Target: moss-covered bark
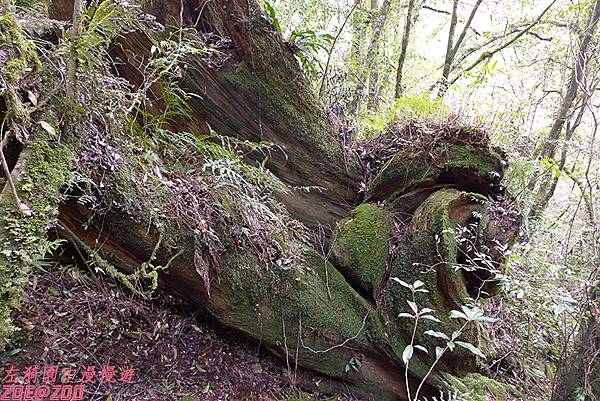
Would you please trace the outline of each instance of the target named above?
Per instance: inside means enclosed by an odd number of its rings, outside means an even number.
[[[416,303],[421,307],[431,308],[442,323],[422,320],[418,326],[417,335],[419,343],[429,349],[434,349],[436,345],[444,346],[444,342],[423,334],[427,330],[432,330],[449,333],[459,329],[462,323],[447,318],[452,309],[458,309],[467,302],[469,295],[462,271],[457,269],[458,249],[454,229],[459,225],[466,225],[474,212],[482,210],[483,206],[470,195],[451,189],[439,191],[430,196],[417,210],[411,220],[398,252],[395,256],[390,276],[395,277],[412,284],[417,279],[422,281],[429,292],[416,294]],[[410,312],[406,301],[412,299],[410,290],[389,279],[384,290],[384,312],[395,329],[402,332],[405,338],[409,338],[413,326],[411,321],[398,316],[401,312]],[[457,372],[472,371],[476,366],[474,356],[468,352],[457,350],[451,354],[452,362],[445,367]],[[468,333],[466,340],[474,344],[479,343],[476,329]],[[399,355],[404,348],[396,347]],[[431,362],[433,354],[426,358]]]
[[[20,301],[23,286],[27,283],[27,273],[36,262],[40,262],[48,249],[46,235],[48,227],[56,221],[59,204],[63,198],[60,190],[69,177],[74,155],[75,145],[66,138],[59,142],[58,114],[50,108],[39,117],[40,124],[32,121],[29,111],[23,103],[20,91],[41,73],[42,68],[33,42],[26,40],[20,22],[4,8],[0,23],[0,41],[8,51],[8,57],[4,59],[1,74],[6,85],[1,97],[6,110],[0,110],[2,121],[2,148],[8,143],[24,142],[11,148],[19,153],[10,156],[17,161],[10,172],[10,179],[15,186],[19,200],[15,199],[6,176],[0,195],[0,349],[4,348],[13,328],[10,317],[11,309],[17,307]],[[29,213],[22,213],[22,206],[16,202],[23,202]]]
[[[58,142],[57,136],[49,134],[46,130],[39,128],[33,132],[32,139],[22,153],[12,173],[20,197],[32,210],[32,216],[25,215],[19,211],[10,192],[5,187],[0,204],[0,246],[1,252],[0,263],[1,293],[1,310],[2,320],[0,334],[3,346],[12,329],[9,317],[10,308],[17,306],[20,300],[22,287],[27,283],[27,274],[34,264],[42,261],[48,249],[46,237],[48,228],[56,221],[58,214],[58,207],[63,198],[61,189],[70,175],[74,154],[73,147],[64,141]]]
[[[370,204],[363,204],[354,209],[350,218],[342,220],[340,224],[339,232],[335,238],[333,246],[333,256],[336,260],[336,264],[344,273],[345,277],[354,282],[363,293],[376,297],[385,275],[391,234],[390,218],[384,209]]]

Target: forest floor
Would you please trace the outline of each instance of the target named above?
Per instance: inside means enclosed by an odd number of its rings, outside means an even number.
[[[21,380],[26,368],[39,368],[38,385],[43,379],[44,367],[58,366],[61,373],[54,383],[68,383],[70,375],[75,374],[70,383],[78,384],[87,375],[89,382],[85,387],[85,401],[161,401],[174,400],[187,401],[256,400],[305,401],[321,399],[332,400],[346,400],[341,398],[324,398],[297,390],[291,383],[310,381],[313,386],[318,383],[319,379],[270,354],[258,344],[235,332],[223,327],[200,311],[194,311],[169,295],[159,293],[155,300],[145,300],[133,297],[119,286],[71,266],[51,265],[44,271],[37,269],[32,273],[25,297],[14,319],[19,329],[16,344],[0,357],[0,374],[7,385],[7,374],[12,367]],[[133,381],[126,373],[134,373]]]

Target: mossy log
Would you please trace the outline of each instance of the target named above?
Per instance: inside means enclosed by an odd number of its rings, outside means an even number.
[[[485,144],[474,145],[466,140],[442,139],[423,153],[411,148],[399,149],[369,183],[364,197],[357,191],[363,176],[358,158],[339,143],[334,125],[294,59],[293,52],[268,23],[256,2],[233,0],[200,1],[157,1],[150,11],[160,23],[186,28],[186,35],[215,35],[221,38],[217,59],[191,55],[181,70],[179,85],[192,93],[189,117],[168,121],[168,130],[205,133],[212,129],[224,136],[253,141],[267,140],[284,151],[272,153],[266,165],[272,173],[290,187],[319,187],[309,191],[295,190],[275,195],[285,208],[277,209],[288,222],[299,221],[313,231],[322,224],[328,240],[302,240],[261,215],[254,216],[259,228],[243,226],[230,211],[245,207],[235,192],[209,186],[211,177],[185,172],[198,170],[197,158],[182,158],[175,173],[173,161],[163,156],[151,165],[122,140],[126,133],[101,132],[103,146],[94,149],[109,154],[110,167],[86,159],[91,138],[83,134],[81,146],[48,135],[48,129],[41,129],[23,146],[33,162],[23,167],[22,176],[41,181],[47,193],[34,193],[24,183],[19,189],[24,201],[33,208],[33,237],[41,239],[57,213],[60,226],[56,232],[73,243],[100,270],[114,269],[144,279],[151,265],[157,270],[160,286],[206,311],[226,325],[246,333],[277,354],[330,379],[320,385],[324,391],[343,389],[372,400],[406,400],[425,379],[424,395],[436,395],[441,390],[467,390],[460,377],[475,378],[479,360],[467,351],[454,353],[429,374],[434,355],[415,354],[406,375],[402,355],[411,338],[412,322],[397,316],[408,310],[410,295],[393,277],[410,283],[421,279],[429,293],[419,293],[418,304],[435,310],[441,321],[434,329],[451,333],[458,325],[446,315],[470,300],[493,295],[498,286],[488,267],[465,261],[487,247],[492,267],[500,269],[503,247],[513,240],[519,221],[509,198],[498,184],[504,165],[501,153]],[[118,62],[115,72],[138,88],[145,79],[135,65],[149,61],[155,38],[139,30],[120,37],[111,52]],[[80,200],[80,189],[64,186],[75,158],[77,175],[93,186],[94,207]],[[70,1],[54,0],[50,10],[53,18],[66,19],[71,17]],[[442,343],[423,334],[431,326],[423,325],[416,331],[417,343],[431,348]],[[3,233],[3,249],[28,249]],[[474,325],[465,335],[472,344],[478,344],[480,327]],[[470,227],[465,236],[472,246],[466,248],[454,233],[463,227]],[[148,110],[160,113],[161,99],[157,93]],[[15,259],[3,252],[2,264],[15,263]],[[3,204],[3,216],[14,213]],[[249,154],[248,163],[261,157]],[[135,292],[137,283],[127,283]],[[470,271],[459,268],[469,263]]]

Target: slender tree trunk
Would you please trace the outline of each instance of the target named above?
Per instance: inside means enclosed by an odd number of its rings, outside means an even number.
[[[384,31],[391,4],[391,0],[384,0],[374,27],[373,35],[371,41],[367,54],[366,62],[371,63],[369,68],[368,83],[369,105],[370,108],[374,106],[378,103],[379,82],[379,65],[378,61],[380,53],[382,39],[381,37]]]
[[[567,121],[570,116],[573,105],[581,87],[585,85],[585,78],[588,56],[588,48],[600,18],[600,0],[596,0],[595,4],[589,19],[581,36],[581,40],[577,54],[573,62],[572,72],[566,89],[566,93],[560,105],[555,119],[551,127],[549,135],[544,141],[539,150],[535,150],[535,157],[539,159],[550,158],[554,158],[557,146],[564,127]],[[539,217],[547,205],[554,193],[557,184],[551,181],[558,181],[558,176],[553,179],[545,178],[546,185],[541,185],[536,195],[536,199],[530,211],[530,218],[535,218]],[[585,104],[588,100],[584,94],[583,105],[576,120],[581,121],[585,108]],[[529,182],[528,187],[531,191],[535,190],[538,179],[533,179]],[[562,172],[564,165],[563,160],[566,156],[563,151],[560,163]],[[566,137],[573,134],[567,129]],[[575,122],[575,128],[579,122]]]
[[[438,92],[438,97],[443,97],[445,94],[450,84],[450,74],[454,67],[454,62],[456,55],[462,44],[477,12],[483,0],[477,0],[473,7],[469,16],[458,39],[454,43],[454,38],[458,17],[457,13],[458,3],[456,0],[454,3],[452,12],[446,53],[440,86]]]
[[[453,0],[453,8],[452,12],[451,17],[445,56],[441,81],[437,84],[439,85],[438,92],[438,97],[443,97],[447,89],[448,82],[448,78],[452,67],[453,57],[453,49],[454,37],[457,23],[458,19],[458,0]]]
[[[552,174],[545,179],[545,184],[541,185],[536,196],[536,200],[532,206],[529,214],[529,218],[534,219],[538,217],[543,213],[554,194],[560,177],[558,174]],[[584,96],[575,120],[572,124],[567,124],[565,136],[565,141],[561,153],[561,157],[558,166],[558,171],[564,171],[567,159],[569,147],[569,141],[571,140],[572,136],[581,123],[586,110],[589,99],[589,96]],[[585,192],[581,195],[584,196]]]
[[[69,55],[67,63],[66,101],[71,113],[74,113],[78,102],[77,98],[78,94],[77,85],[78,87],[77,78],[78,50],[78,42],[81,30],[82,6],[83,5],[81,0],[74,0],[73,9],[72,24],[70,32],[70,36]]]
[[[395,94],[395,98],[401,98],[403,95],[404,87],[402,82],[404,65],[406,60],[407,50],[410,39],[410,35],[413,27],[417,20],[422,3],[416,6],[417,0],[409,0],[408,7],[403,34],[401,41],[401,47],[396,74]]]
[[[379,52],[380,46],[380,39],[387,19],[387,15],[389,11],[391,0],[384,0],[380,8],[376,13],[375,19],[372,25],[372,33],[364,60],[362,64],[367,66],[366,69],[360,78],[362,82],[360,82],[352,100],[353,109],[358,110],[365,96],[366,91],[369,95],[373,89],[374,90],[376,83],[372,83],[371,79],[376,68],[376,64],[375,60]]]
[[[596,0],[594,7],[590,15],[590,18],[583,31],[579,48],[576,58],[575,58],[571,76],[567,88],[567,92],[563,98],[548,136],[544,142],[539,157],[541,158],[550,157],[554,157],[556,147],[564,126],[583,80],[588,59],[588,48],[593,36],[600,17],[600,0]]]
[[[555,386],[552,393],[551,401],[574,401],[583,399],[596,401],[600,399],[600,284],[596,282],[596,288],[592,289],[588,307],[583,319],[580,333],[573,349],[571,357],[565,361],[558,371]],[[580,398],[579,394],[585,394],[584,398]],[[600,279],[596,274],[596,280]]]
[[[369,10],[361,9],[354,14],[353,25],[353,33],[351,50],[350,54],[351,66],[351,70],[354,74],[354,78],[356,82],[356,87],[349,105],[351,115],[357,114],[360,104],[361,96],[366,86],[368,72],[364,64],[364,53],[368,35],[367,36],[368,29],[372,24],[373,17],[377,10],[378,6],[377,1],[371,0]]]

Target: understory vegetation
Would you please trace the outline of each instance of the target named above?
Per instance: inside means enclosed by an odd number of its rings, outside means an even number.
[[[2,163],[0,217],[0,366],[26,367],[32,364],[99,365],[111,362],[147,368],[139,382],[119,389],[98,385],[89,400],[342,400],[508,400],[595,401],[600,400],[600,227],[597,202],[600,195],[600,95],[600,0],[529,2],[510,1],[274,0],[261,2],[149,2],[133,0],[51,1],[0,0],[0,134]]]

